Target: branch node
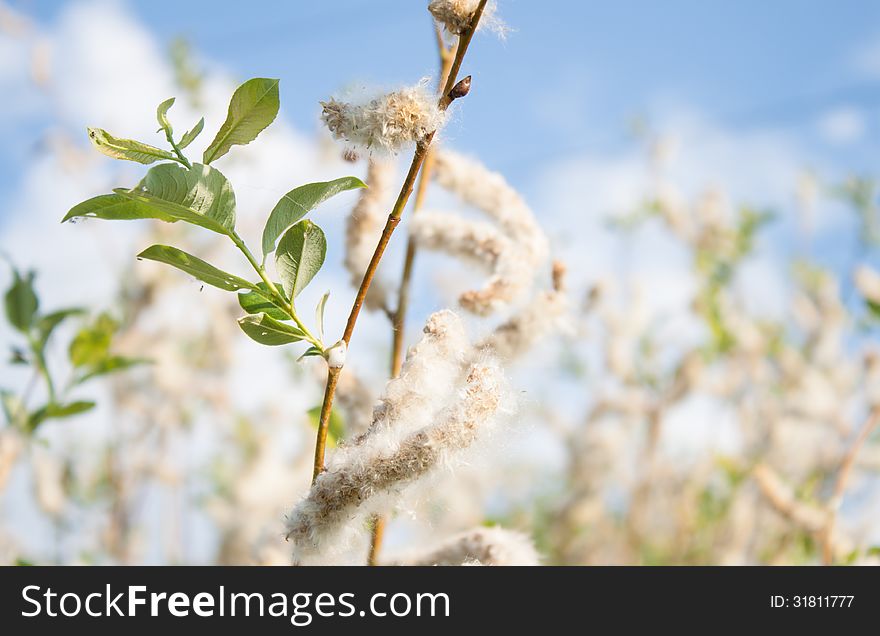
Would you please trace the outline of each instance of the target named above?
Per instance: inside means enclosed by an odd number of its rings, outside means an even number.
[[[472,76],[469,75],[457,82],[449,92],[447,97],[450,103],[456,99],[464,97],[469,93],[472,81]]]

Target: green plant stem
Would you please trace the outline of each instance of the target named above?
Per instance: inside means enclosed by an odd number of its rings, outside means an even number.
[[[348,345],[350,341],[362,306],[383,254],[395,229],[398,225],[434,136],[433,131],[417,144],[412,162],[397,199],[387,221],[361,283],[351,309],[342,340]],[[324,469],[324,451],[335,390],[341,368],[328,367],[328,374],[317,433],[313,478],[313,482]],[[441,110],[445,110],[453,100],[449,95],[457,80],[457,75],[472,38],[488,1],[482,0],[473,14],[469,28],[459,36],[458,47],[445,85],[442,91],[438,105]]]
[[[259,263],[245,243],[243,239],[234,231],[230,235],[231,239],[236,246],[244,255],[261,279],[266,285],[273,297],[267,299],[281,306],[288,314],[305,336],[306,340],[317,348],[323,353],[325,349],[323,342],[314,336],[307,327],[299,318],[296,313],[294,305],[292,301],[287,301],[268,276],[264,267]]]
[[[37,341],[29,337],[28,339],[33,353],[37,371],[44,380],[46,384],[48,395],[49,403],[55,403],[57,398],[57,394],[54,383],[49,372],[45,357],[38,345]]]
[[[177,156],[177,160],[188,169],[192,169],[192,165],[185,155],[183,154],[182,150],[177,143],[173,140],[172,131],[170,128],[163,128],[168,142]]]

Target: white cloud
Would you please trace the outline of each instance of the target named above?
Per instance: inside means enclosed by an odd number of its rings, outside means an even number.
[[[864,43],[856,48],[852,55],[852,66],[855,71],[866,78],[876,79],[880,78],[880,36],[871,41]]]
[[[607,219],[636,210],[651,191],[657,175],[643,147],[636,147],[616,154],[582,154],[552,164],[538,174],[531,189],[535,193],[534,208],[581,285],[616,276],[639,285],[651,319],[662,322],[663,334],[684,345],[701,332],[691,317],[690,304],[697,284],[689,254],[668,232],[651,223],[627,237],[607,226]],[[654,127],[672,140],[676,148],[663,169],[664,178],[676,186],[686,201],[692,201],[709,189],[721,188],[732,205],[750,205],[782,211],[780,223],[793,223],[791,209],[797,183],[807,156],[787,135],[774,130],[744,131],[726,129],[690,112],[679,110]],[[748,265],[739,284],[754,284],[757,297],[763,298],[762,313],[778,314],[784,307],[784,269],[772,248]]]
[[[859,141],[865,134],[867,125],[865,114],[859,109],[852,107],[844,106],[829,111],[823,114],[818,121],[819,133],[825,141],[833,144],[844,145]]]

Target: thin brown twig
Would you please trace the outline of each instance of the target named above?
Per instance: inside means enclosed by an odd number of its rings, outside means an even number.
[[[834,563],[834,538],[838,513],[841,504],[850,479],[857,455],[868,439],[880,420],[880,408],[875,407],[871,410],[866,421],[858,435],[844,456],[840,466],[832,495],[827,504],[828,512],[827,524],[822,533],[822,551],[823,563],[828,566]]]
[[[409,300],[416,253],[416,243],[413,237],[409,235],[399,287],[396,309],[390,315],[392,326],[392,349],[390,367],[390,377],[395,379],[400,373],[404,359],[406,318]],[[432,147],[427,152],[420,175],[411,210],[411,215],[416,214],[423,207],[434,164],[434,152]],[[457,46],[457,42],[447,49],[440,27],[434,23],[440,61],[440,72],[438,82],[438,92],[446,85]],[[368,565],[373,566],[377,565],[383,539],[386,520],[383,516],[378,515],[373,519],[370,546],[368,557]]]
[[[395,229],[400,222],[402,214],[412,192],[417,178],[435,134],[431,133],[416,145],[414,156],[398,197],[391,211],[355,298],[342,339],[347,346],[350,342],[360,311],[385,249]],[[336,386],[342,367],[328,367],[328,374],[319,422],[317,434],[313,475],[313,482],[324,469],[324,454],[331,410]],[[488,0],[481,0],[466,31],[459,36],[458,48],[438,105],[444,111],[455,97],[453,90],[456,86],[457,76],[471,40],[485,8]]]

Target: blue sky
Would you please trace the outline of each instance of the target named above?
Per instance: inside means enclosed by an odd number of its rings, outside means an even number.
[[[450,133],[460,147],[472,150],[515,177],[534,171],[539,163],[587,149],[610,149],[629,142],[629,124],[636,116],[653,120],[674,109],[687,108],[731,129],[767,127],[787,129],[809,144],[816,143],[815,122],[826,110],[844,106],[868,112],[863,138],[842,148],[832,145],[821,150],[850,168],[868,168],[880,139],[880,67],[873,78],[858,56],[880,40],[880,4],[869,0],[826,2],[789,0],[732,2],[688,0],[607,2],[503,0],[500,12],[513,31],[503,43],[487,34],[477,39],[465,69],[476,77],[474,92]],[[317,101],[349,82],[362,81],[397,84],[434,72],[435,59],[429,21],[422,2],[407,0],[337,0],[332,3],[251,1],[236,3],[129,0],[126,4],[162,40],[184,35],[202,55],[245,77],[257,75],[282,77],[284,108],[300,130],[315,127]],[[18,2],[11,3],[50,22],[63,3]]]
[[[454,109],[453,122],[442,132],[447,143],[475,155],[502,173],[525,194],[564,256],[581,267],[586,280],[608,268],[609,258],[580,264],[583,255],[602,251],[604,218],[637,205],[646,184],[644,151],[631,132],[637,118],[659,132],[681,135],[683,159],[670,176],[693,198],[709,185],[726,189],[734,202],[778,209],[791,208],[798,171],[814,168],[829,184],[851,173],[871,174],[875,170],[880,130],[880,3],[868,1],[806,2],[793,0],[720,2],[691,0],[604,2],[501,0],[500,15],[512,30],[504,41],[487,32],[476,37],[463,70],[475,76],[472,94]],[[318,130],[319,101],[354,83],[397,86],[436,72],[436,54],[430,19],[421,0],[338,0],[334,2],[169,2],[138,0],[42,3],[14,0],[10,3],[58,40],[55,77],[71,104],[59,105],[42,97],[0,105],[0,135],[6,142],[0,153],[0,219],[9,220],[14,211],[33,208],[23,184],[47,132],[59,127],[86,151],[85,125],[112,127],[125,119],[150,124],[154,104],[168,96],[167,68],[157,68],[171,41],[182,35],[191,45],[199,65],[237,81],[253,76],[281,77],[284,119],[307,138]],[[852,216],[838,206],[827,206],[812,241],[812,254],[841,273],[850,267],[854,240]],[[146,34],[147,62],[118,66],[125,35],[101,41],[120,15]],[[792,214],[768,231],[768,248],[779,257],[800,246]],[[75,15],[111,16],[107,26],[76,26]],[[61,217],[70,203],[58,200],[47,214]],[[75,79],[65,76],[65,60],[72,56],[82,67],[68,67]],[[135,134],[129,123],[116,134]],[[79,29],[88,43],[80,42],[71,29]],[[224,92],[213,109],[225,109]],[[613,258],[628,264],[627,252]]]

